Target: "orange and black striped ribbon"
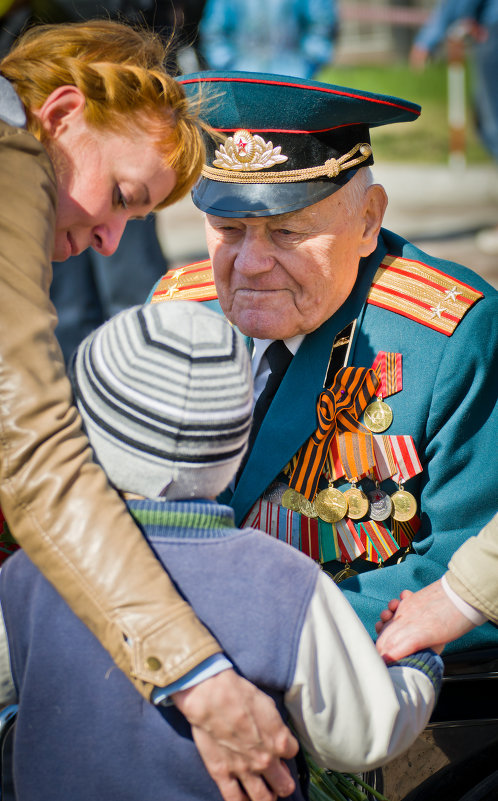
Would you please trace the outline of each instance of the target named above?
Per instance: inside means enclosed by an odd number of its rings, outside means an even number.
[[[350,481],[358,481],[372,471],[375,465],[375,459],[372,433],[368,431],[364,432],[349,432],[339,433],[337,437],[340,456],[346,478]]]
[[[393,352],[379,352],[374,361],[372,367],[380,381],[380,387],[377,394],[381,398],[386,398],[402,390],[402,354]]]
[[[314,499],[331,440],[338,431],[367,431],[359,422],[359,418],[370,401],[374,397],[379,384],[379,379],[373,370],[367,368],[345,367],[337,372],[332,387],[321,392],[318,399],[317,407],[318,425],[316,430],[298,452],[297,459],[288,486],[303,494],[309,501]]]

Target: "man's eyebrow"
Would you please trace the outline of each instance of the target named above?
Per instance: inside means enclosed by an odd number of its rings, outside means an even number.
[[[274,220],[281,222],[286,222],[290,220],[294,220],[297,222],[307,219],[307,215],[299,212],[301,212],[300,209],[297,213],[296,211],[284,213],[280,215],[275,215]]]
[[[295,216],[296,212],[295,211],[291,211],[291,212],[282,213],[277,215],[275,215],[275,219],[283,220],[287,220],[291,217]]]

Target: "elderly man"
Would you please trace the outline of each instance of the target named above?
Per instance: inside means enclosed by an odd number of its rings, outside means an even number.
[[[250,524],[291,543],[321,563],[334,576],[372,635],[380,612],[403,589],[415,590],[440,578],[453,552],[492,518],[495,503],[496,419],[492,417],[496,394],[496,375],[490,366],[496,347],[496,292],[477,275],[458,265],[431,258],[408,242],[381,227],[387,200],[384,189],[373,181],[370,127],[416,119],[421,109],[409,101],[310,81],[262,74],[204,72],[181,78],[189,96],[203,98],[206,120],[225,138],[208,141],[208,161],[193,194],[194,203],[205,212],[209,261],[170,272],[157,284],[151,300],[194,299],[216,305],[247,338],[253,354],[256,405],[249,453],[233,487],[230,501],[239,525]],[[454,651],[498,642],[497,629],[488,623],[454,643]]]

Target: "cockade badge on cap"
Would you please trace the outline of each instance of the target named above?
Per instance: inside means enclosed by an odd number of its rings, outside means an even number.
[[[249,131],[242,129],[235,132],[234,137],[228,137],[215,153],[216,158],[213,162],[213,166],[228,170],[260,170],[288,160],[286,155],[281,154],[281,146],[274,147],[271,141],[266,142],[260,135],[252,135]]]

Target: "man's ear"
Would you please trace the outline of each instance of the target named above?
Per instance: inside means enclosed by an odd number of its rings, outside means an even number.
[[[362,258],[369,255],[375,250],[379,233],[387,205],[388,201],[387,195],[383,187],[379,184],[372,184],[367,190],[365,197],[363,221],[364,225],[363,235],[360,243],[359,254]]]
[[[81,118],[85,104],[85,97],[79,88],[71,85],[66,85],[57,88],[46,99],[41,107],[32,112],[37,116],[41,123],[45,132],[51,139],[55,139],[75,120]]]

